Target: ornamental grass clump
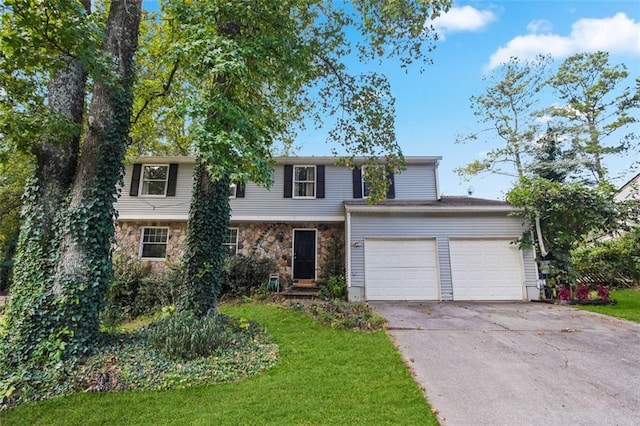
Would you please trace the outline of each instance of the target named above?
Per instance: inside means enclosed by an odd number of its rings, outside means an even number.
[[[243,324],[222,314],[216,314],[199,317],[187,311],[182,311],[153,323],[147,331],[149,345],[170,359],[175,360],[190,360],[211,355],[217,348],[234,345],[238,332],[242,330]]]

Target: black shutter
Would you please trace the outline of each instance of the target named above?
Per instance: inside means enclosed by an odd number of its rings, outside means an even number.
[[[355,168],[352,170],[353,192],[353,198],[356,199],[361,199],[362,197],[362,173],[360,168]]]
[[[387,199],[395,199],[395,181],[394,174],[392,171],[388,171],[387,174],[387,180],[388,178],[390,184],[387,193]]]
[[[325,165],[316,165],[316,198],[325,198]]]
[[[239,183],[241,182],[237,183],[236,184],[236,198],[244,198],[245,196],[245,183]]]
[[[142,165],[140,164],[135,164],[133,165],[130,191],[130,196],[138,196],[138,195],[140,180]]]
[[[176,194],[177,178],[178,164],[174,163],[169,165],[169,169],[167,187],[167,196],[175,196]]]
[[[291,165],[285,165],[284,168],[284,198],[292,198],[293,175],[293,166]]]

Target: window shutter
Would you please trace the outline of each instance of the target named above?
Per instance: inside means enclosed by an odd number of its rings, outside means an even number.
[[[316,198],[325,198],[325,165],[316,165]]]
[[[169,165],[169,169],[167,187],[167,196],[175,196],[176,193],[177,179],[178,164],[174,163]]]
[[[389,180],[390,184],[387,194],[387,199],[395,199],[395,181],[394,174],[392,171],[388,171],[387,174],[387,179]]]
[[[244,198],[245,196],[245,183],[240,183],[240,182],[236,184],[236,198]]]
[[[292,198],[293,175],[293,166],[291,165],[285,165],[284,168],[284,198]]]
[[[362,173],[360,168],[355,168],[352,170],[353,192],[353,198],[356,199],[361,199],[362,197]]]
[[[130,191],[130,196],[138,196],[140,181],[142,165],[138,163],[133,165],[131,182]]]

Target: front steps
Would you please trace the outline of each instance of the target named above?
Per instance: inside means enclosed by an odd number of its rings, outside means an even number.
[[[313,299],[318,298],[320,288],[315,281],[311,280],[295,280],[292,285],[279,294],[283,296],[287,299]]]

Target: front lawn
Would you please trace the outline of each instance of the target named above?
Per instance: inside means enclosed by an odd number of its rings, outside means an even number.
[[[32,425],[113,424],[227,424],[231,425],[246,424],[310,425],[319,424],[415,424],[438,425],[437,421],[395,348],[384,332],[362,333],[334,329],[316,322],[302,314],[285,309],[262,305],[241,305],[222,308],[223,313],[263,323],[279,345],[281,358],[276,366],[265,372],[241,382],[203,386],[189,389],[158,392],[132,392],[83,394],[25,405],[0,414],[0,425],[24,424]]]
[[[640,288],[636,288],[634,289],[612,290],[611,293],[611,298],[617,301],[617,305],[573,305],[581,309],[621,318],[637,322],[640,322]]]

